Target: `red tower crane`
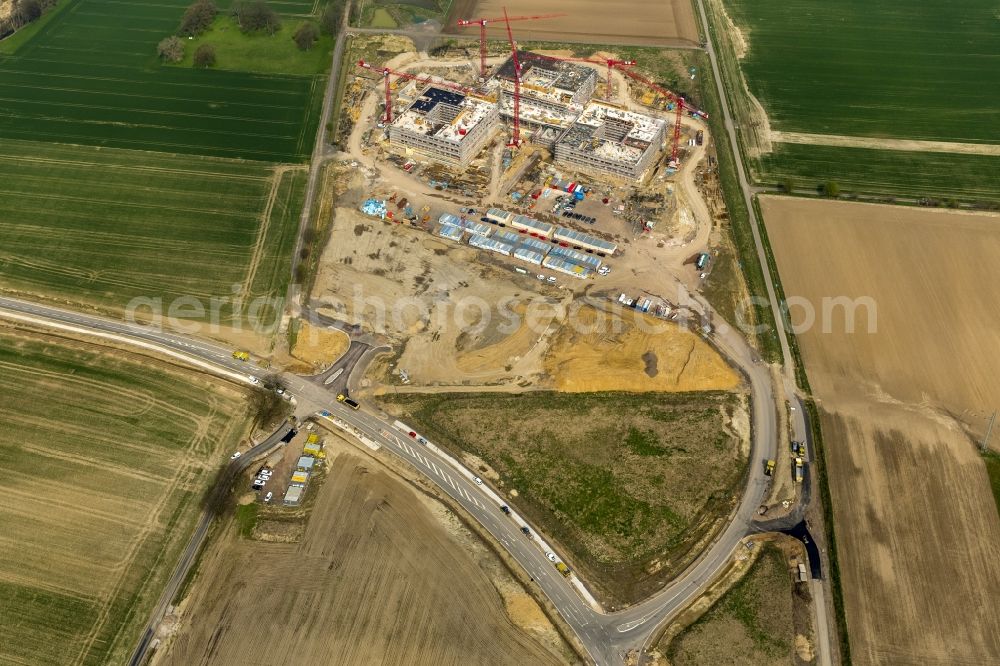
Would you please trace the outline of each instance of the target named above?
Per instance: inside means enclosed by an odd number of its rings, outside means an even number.
[[[508,147],[519,148],[521,143],[520,134],[520,87],[521,69],[518,56],[517,46],[513,38],[509,20],[507,16],[506,8],[504,8],[504,12],[508,37],[512,52],[512,58],[514,70],[513,118],[513,131],[511,140],[508,144]],[[500,99],[502,103],[502,93]]]
[[[486,60],[486,27],[488,23],[500,21],[509,21],[532,20],[554,18],[566,16],[566,14],[559,13],[530,16],[523,16],[507,17],[505,8],[505,16],[496,18],[462,19],[458,20],[457,25],[460,27],[466,27],[476,25],[480,26],[480,55],[481,77],[485,79],[487,71]]]
[[[474,92],[473,90],[460,85],[445,81],[436,80],[431,76],[422,77],[411,74],[390,69],[386,67],[377,67],[363,60],[359,60],[357,64],[360,67],[381,73],[383,77],[385,85],[385,113],[383,117],[383,122],[387,124],[392,122],[392,103],[390,85],[390,75],[394,75],[400,78],[416,81],[422,84],[431,84],[469,94]]]
[[[688,108],[693,115],[706,119],[708,118],[708,114],[687,105],[684,98],[661,87],[644,77],[631,70],[620,68],[621,71],[628,76],[644,84],[663,95],[674,102],[676,109],[674,126],[671,147],[671,164],[675,166],[678,164],[679,142],[681,131],[681,121],[684,109]]]

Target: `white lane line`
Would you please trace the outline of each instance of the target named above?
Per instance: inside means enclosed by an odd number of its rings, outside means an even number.
[[[430,465],[431,465],[434,471],[437,476],[441,477],[443,476],[441,471],[436,465],[433,461],[430,461]]]

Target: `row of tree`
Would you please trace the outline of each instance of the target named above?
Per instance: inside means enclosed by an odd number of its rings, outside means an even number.
[[[196,0],[184,13],[177,35],[168,37],[160,41],[157,48],[158,56],[166,62],[181,62],[185,53],[185,44],[181,37],[196,37],[207,31],[218,16],[219,9],[213,0]],[[263,0],[236,0],[229,13],[243,33],[265,33],[273,36],[281,27],[280,16]],[[292,36],[298,48],[303,51],[311,49],[322,34],[335,35],[340,27],[344,0],[334,0],[325,6],[320,16],[319,25],[309,22],[302,23]],[[193,60],[196,67],[212,67],[216,62],[215,49],[211,44],[202,44],[195,52]],[[35,2],[56,0],[21,0]]]
[[[44,13],[56,5],[57,0],[13,0],[12,6],[9,15],[0,21],[0,37],[3,37],[40,18]]]

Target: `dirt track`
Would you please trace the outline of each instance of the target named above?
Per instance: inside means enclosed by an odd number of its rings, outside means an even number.
[[[691,0],[671,0],[652,4],[634,0],[611,2],[604,0],[574,0],[570,2],[557,2],[553,0],[456,0],[449,15],[449,27],[459,18],[501,17],[505,6],[510,16],[563,13],[568,16],[551,19],[513,23],[516,38],[520,40],[567,41],[591,43],[661,45],[696,44],[699,40]],[[491,39],[507,38],[501,23],[487,32]],[[478,36],[476,27],[459,31],[452,26],[447,31]]]
[[[476,541],[443,506],[409,487],[383,465],[338,442],[328,446],[332,468],[321,490],[301,544],[264,543],[238,539],[233,528],[206,556],[198,579],[211,585],[196,583],[178,634],[169,652],[157,663],[182,665],[207,664],[222,666],[253,663],[286,664],[425,664],[439,666],[450,664],[556,664],[568,662],[560,640],[534,601],[511,579],[494,556]],[[542,646],[551,644],[558,654]]]
[[[863,664],[1000,664],[1000,523],[983,464],[972,440],[983,435],[986,413],[1000,403],[1000,359],[988,352],[1000,344],[1000,309],[982,279],[1000,260],[1000,235],[997,216],[856,204],[761,197],[761,204],[787,297],[803,297],[817,309],[817,324],[798,335],[812,388],[824,411],[822,422],[829,455],[831,488],[854,663]],[[843,313],[828,318],[829,332],[823,332],[822,297],[870,297],[877,307],[877,331],[869,334],[864,310],[858,311],[855,334],[845,333]],[[802,306],[792,308],[793,324],[802,322]]]

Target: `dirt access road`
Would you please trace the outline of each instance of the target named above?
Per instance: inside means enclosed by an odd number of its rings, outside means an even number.
[[[973,440],[984,435],[985,417],[1000,401],[1000,359],[984,351],[1000,346],[1000,312],[992,291],[982,288],[984,269],[1000,263],[1000,219],[994,215],[762,196],[761,204],[787,297],[808,305],[818,315],[814,325],[797,333],[809,379],[821,407],[853,660],[860,664],[1000,664],[1000,605],[1000,521],[984,467]],[[844,311],[836,308],[823,317],[823,298],[870,299],[872,310],[857,308],[853,333],[846,332]],[[807,305],[792,306],[792,324],[803,324]]]
[[[206,554],[191,597],[183,602],[178,633],[156,664],[232,666],[258,662],[263,654],[270,664],[366,663],[448,665],[475,663],[504,664],[563,664],[573,658],[539,607],[508,574],[499,561],[444,506],[407,484],[387,467],[333,437],[327,437],[330,471],[320,491],[301,543],[266,543],[239,538],[233,526]]]

